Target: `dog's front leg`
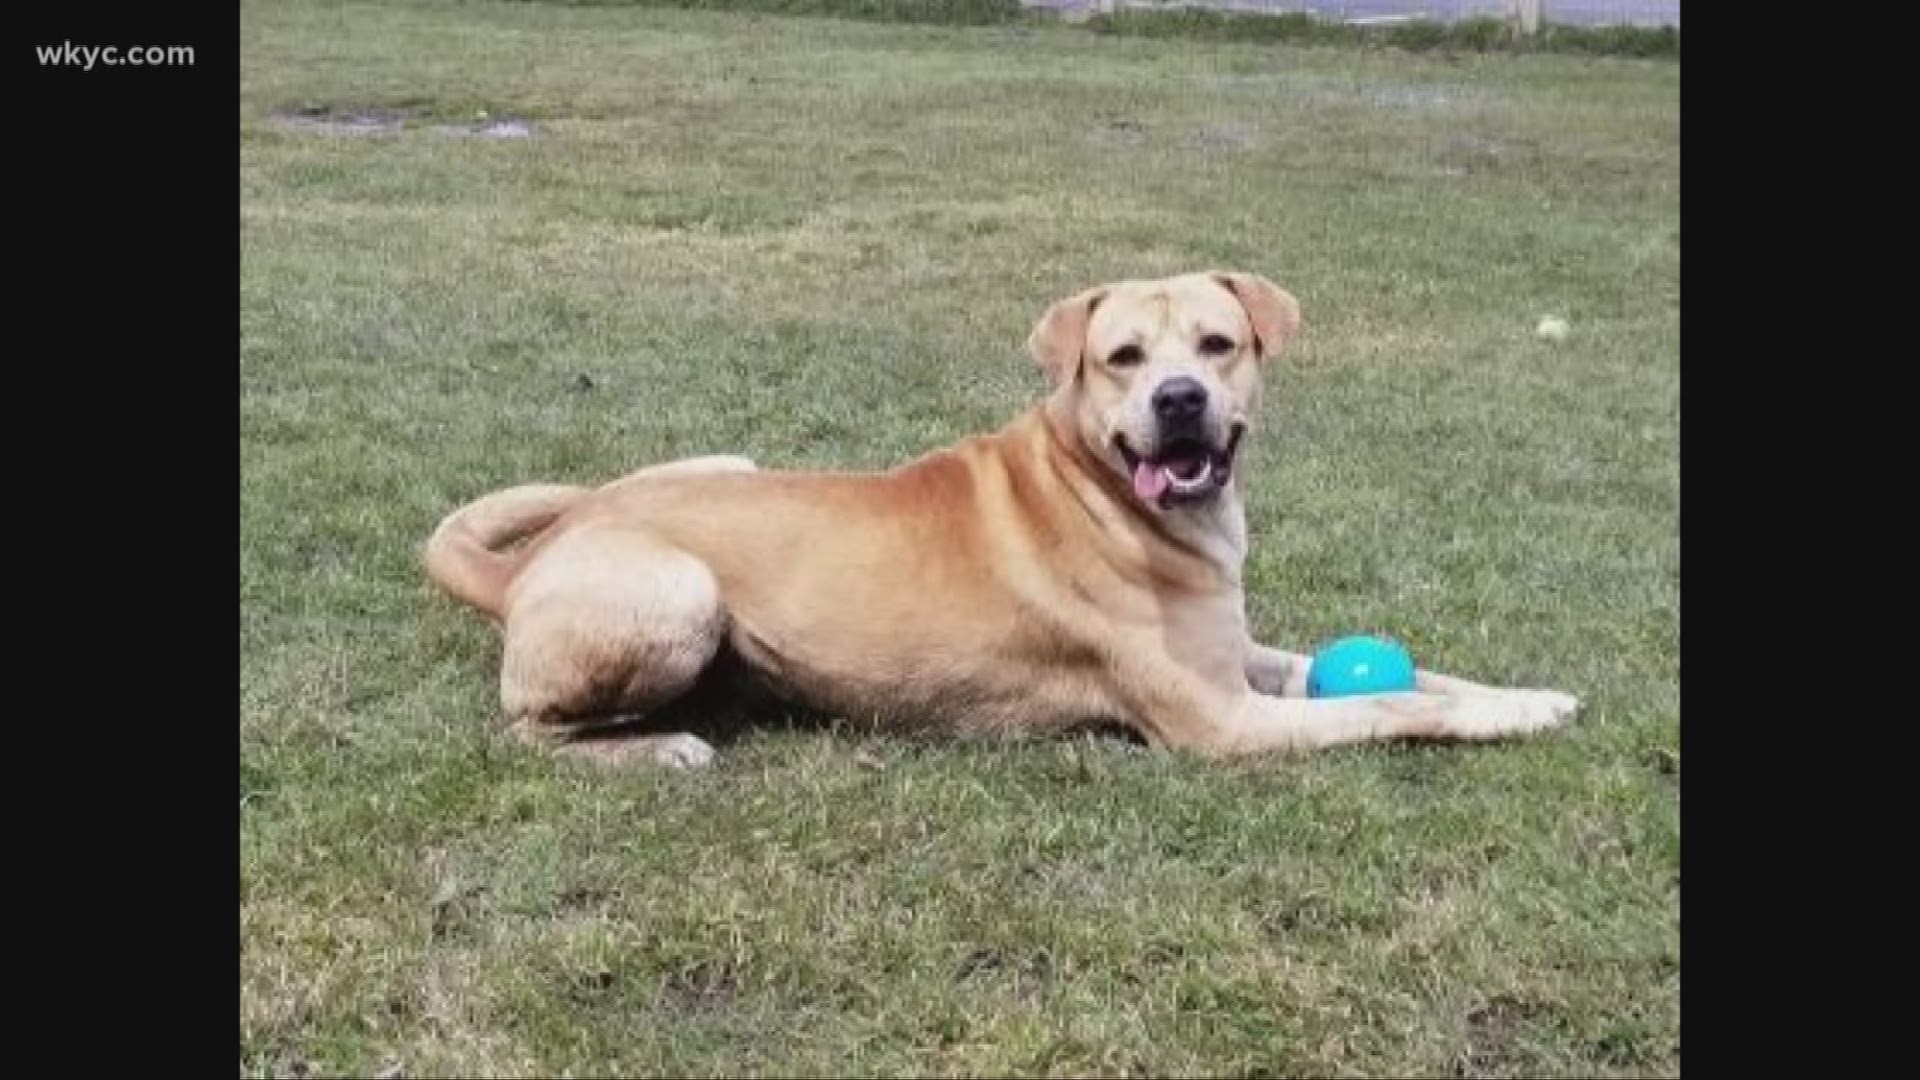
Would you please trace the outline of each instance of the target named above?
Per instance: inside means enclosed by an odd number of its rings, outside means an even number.
[[[1247,644],[1245,665],[1248,682],[1258,693],[1283,697],[1304,697],[1312,657],[1271,648],[1250,640]],[[1514,690],[1494,687],[1423,669],[1416,669],[1415,689],[1421,693],[1458,696],[1473,695],[1532,694],[1544,691]]]
[[[1478,741],[1505,738],[1557,726],[1573,716],[1580,704],[1569,695],[1537,690],[1465,695],[1408,692],[1323,700],[1275,696],[1249,691],[1218,721],[1172,726],[1179,734],[1173,744],[1211,756],[1225,758],[1315,751],[1343,745],[1396,740]]]

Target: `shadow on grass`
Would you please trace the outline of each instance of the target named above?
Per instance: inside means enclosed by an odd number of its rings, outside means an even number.
[[[568,742],[589,744],[671,733],[692,733],[717,748],[729,747],[752,735],[773,732],[825,734],[884,735],[890,740],[935,744],[969,741],[963,734],[862,721],[803,705],[782,696],[731,648],[724,649],[685,695],[640,717],[594,726],[573,734]],[[1093,721],[1055,733],[1050,739],[1094,738],[1143,746],[1146,742],[1138,733],[1117,721]],[[1008,735],[1005,741],[1032,741],[1043,737]]]

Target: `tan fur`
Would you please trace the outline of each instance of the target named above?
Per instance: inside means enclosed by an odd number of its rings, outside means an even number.
[[[1027,340],[1053,391],[1006,426],[882,473],[760,472],[742,458],[701,458],[646,468],[597,489],[536,485],[488,496],[450,516],[427,544],[426,570],[447,590],[503,625],[502,702],[517,732],[538,742],[560,742],[673,701],[727,649],[782,695],[809,707],[882,727],[1046,735],[1090,724],[1119,723],[1156,745],[1223,757],[1392,738],[1485,739],[1545,728],[1569,719],[1579,703],[1553,691],[1496,690],[1423,671],[1418,692],[1327,701],[1303,698],[1306,658],[1257,645],[1247,636],[1240,577],[1247,539],[1236,479],[1204,502],[1159,506],[1136,496],[1120,446],[1145,447],[1154,436],[1153,390],[1172,378],[1192,378],[1207,389],[1206,431],[1220,440],[1255,424],[1265,363],[1284,350],[1300,326],[1298,303],[1267,280],[1251,274],[1193,274],[1166,280],[1114,282],[1052,305]],[[595,747],[599,759],[701,764],[712,751],[690,735],[657,733]],[[1201,346],[1210,335],[1232,344],[1217,356]],[[1123,345],[1138,349],[1124,366],[1108,362]]]
[[[518,569],[518,562],[501,550],[550,525],[564,511],[588,493],[589,489],[571,486],[536,484],[513,488],[487,496],[448,515],[427,543],[426,558],[427,573],[454,597],[490,615],[497,616],[506,590]]]

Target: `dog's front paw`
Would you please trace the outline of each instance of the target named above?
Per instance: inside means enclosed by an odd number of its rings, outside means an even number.
[[[1534,729],[1558,726],[1572,719],[1582,708],[1582,702],[1573,695],[1553,690],[1519,689],[1506,691],[1505,695],[1517,701],[1535,720]]]
[[[1449,734],[1461,739],[1480,740],[1496,739],[1527,734],[1559,726],[1571,720],[1581,709],[1582,703],[1574,696],[1562,692],[1545,690],[1504,690],[1496,694],[1479,696],[1465,700],[1449,719]]]

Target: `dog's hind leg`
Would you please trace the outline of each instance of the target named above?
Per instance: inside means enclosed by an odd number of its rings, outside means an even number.
[[[727,619],[717,583],[707,566],[695,556],[631,531],[589,527],[557,539],[515,586],[506,623],[501,680],[502,702],[516,736],[570,755],[611,763],[645,761],[681,767],[705,764],[714,756],[711,746],[691,733],[646,731],[633,722],[690,690],[725,640]]]

